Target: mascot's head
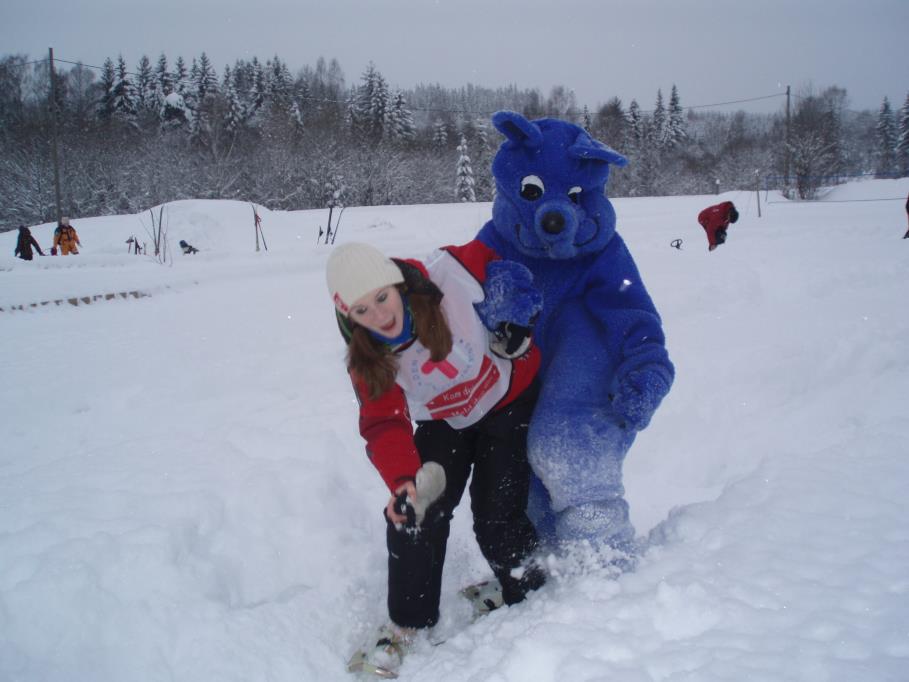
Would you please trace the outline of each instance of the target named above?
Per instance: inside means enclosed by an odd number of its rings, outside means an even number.
[[[547,259],[567,259],[599,251],[605,247],[615,232],[615,212],[605,194],[610,164],[625,166],[627,159],[607,146],[595,140],[581,127],[555,119],[528,120],[515,112],[501,111],[493,115],[493,125],[507,137],[493,161],[492,168],[497,187],[493,210],[493,218],[497,232],[526,256]]]

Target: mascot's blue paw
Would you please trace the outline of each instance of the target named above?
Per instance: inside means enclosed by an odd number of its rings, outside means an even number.
[[[486,272],[487,276],[483,286],[485,297],[482,302],[474,305],[486,329],[496,331],[503,323],[513,323],[530,328],[533,320],[543,307],[542,294],[533,286],[533,276],[527,267],[517,262],[499,260],[488,263]]]
[[[660,373],[647,371],[630,372],[618,385],[613,398],[613,409],[617,416],[622,419],[626,428],[636,431],[646,428],[659,404],[668,392],[670,387],[670,381]]]

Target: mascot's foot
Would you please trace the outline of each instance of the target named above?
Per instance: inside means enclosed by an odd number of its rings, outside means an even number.
[[[555,525],[556,535],[560,544],[569,546],[588,545],[601,557],[603,563],[614,566],[623,571],[633,570],[636,560],[636,546],[633,527],[629,521],[628,506],[624,499],[619,498],[612,500],[586,503],[567,508],[557,514]]]

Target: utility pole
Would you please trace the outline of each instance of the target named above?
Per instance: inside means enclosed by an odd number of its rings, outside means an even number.
[[[785,188],[788,196],[788,190],[790,183],[790,120],[791,116],[790,111],[790,94],[791,88],[787,84],[786,93],[786,107],[785,130],[785,139],[784,172]]]
[[[52,46],[49,50],[50,101],[50,110],[52,126],[52,148],[54,172],[56,221],[58,225],[62,219],[61,202],[60,181],[58,147],[57,112],[56,91],[53,49]]]

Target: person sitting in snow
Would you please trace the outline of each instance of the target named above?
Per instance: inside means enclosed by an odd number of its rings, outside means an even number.
[[[709,251],[713,251],[719,245],[726,243],[728,224],[737,222],[739,215],[732,201],[727,201],[709,207],[700,212],[698,216],[698,221],[705,230],[709,244]]]
[[[180,240],[179,245],[184,255],[188,255],[198,253],[198,249],[190,245],[184,240]]]
[[[499,267],[525,271],[524,287],[514,287],[508,292],[484,292],[487,266],[495,254],[482,247],[445,247],[424,261],[389,259],[372,246],[350,242],[332,251],[325,273],[339,328],[348,346],[347,365],[360,406],[359,428],[369,457],[392,494],[385,508],[388,555],[388,608],[391,624],[380,629],[377,642],[353,657],[349,669],[383,673],[396,669],[418,630],[433,627],[438,621],[443,566],[451,518],[473,469],[470,492],[476,540],[501,585],[501,594],[490,608],[519,602],[545,582],[543,570],[532,560],[539,541],[526,512],[529,478],[526,445],[528,424],[536,401],[539,352],[530,342],[529,326],[542,301],[523,266],[499,261]],[[485,309],[473,306],[485,296],[500,314],[507,306],[513,316],[506,330],[512,334],[503,345],[492,342],[481,317]]]
[[[45,256],[38,243],[32,235],[28,227],[22,226],[18,227],[19,232],[17,242],[14,253],[14,255],[24,260],[32,261],[33,257],[32,246],[36,249],[41,256]]]
[[[82,245],[75,228],[70,225],[70,219],[64,216],[55,230],[53,240],[52,254],[68,255],[71,254],[77,255],[79,252],[77,247]]]

